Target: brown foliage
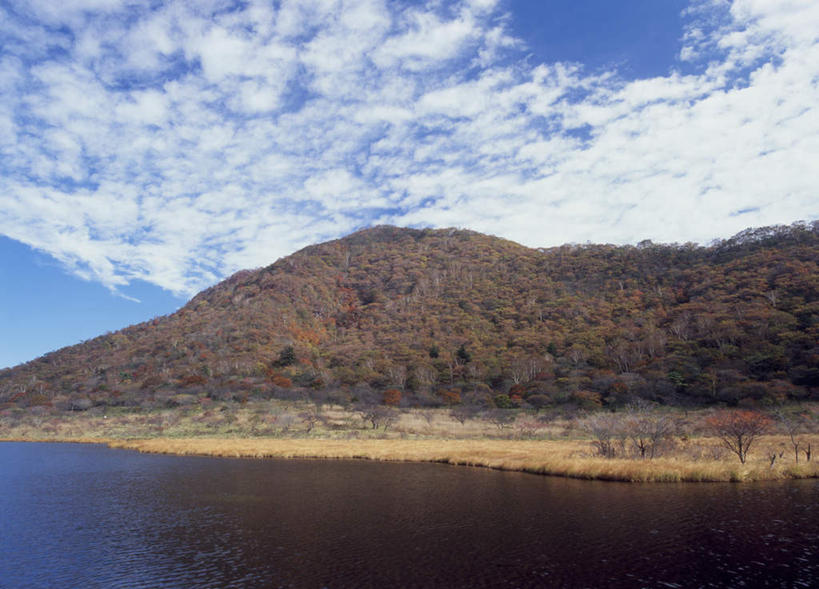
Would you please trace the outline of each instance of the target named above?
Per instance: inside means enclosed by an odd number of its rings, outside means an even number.
[[[400,404],[402,398],[402,394],[400,390],[392,388],[384,390],[382,400],[385,405],[396,406]]]
[[[764,415],[755,411],[747,410],[737,410],[729,411],[725,410],[715,414],[706,419],[706,424],[715,436],[719,437],[727,448],[738,456],[740,462],[744,464],[747,458],[747,454],[754,440],[764,433],[771,423],[770,419]]]
[[[526,394],[533,381],[557,403],[569,398],[581,406],[623,405],[641,397],[670,403],[763,406],[818,395],[819,255],[819,224],[754,229],[708,247],[643,243],[638,246],[589,245],[534,249],[471,231],[374,228],[305,249],[264,268],[240,272],[199,294],[175,313],[64,349],[0,373],[0,403],[22,403],[36,381],[72,397],[115,385],[128,395],[149,397],[156,383],[141,391],[140,384],[156,377],[170,383],[175,375],[202,375],[208,390],[230,392],[232,383],[264,374],[265,367],[288,368],[284,377],[305,388],[313,382],[352,387],[363,383],[378,390],[394,387],[419,392],[443,383],[463,392]],[[283,348],[292,350],[292,361],[280,362]]]
[[[445,389],[446,390],[440,390],[438,394],[445,405],[456,405],[461,403],[461,394],[457,391]]]
[[[207,379],[204,375],[192,374],[193,375],[188,375],[182,378],[179,384],[184,387],[196,386],[203,385],[207,383]]]
[[[276,374],[270,378],[273,385],[283,388],[292,388],[293,384],[291,379],[282,375]]]

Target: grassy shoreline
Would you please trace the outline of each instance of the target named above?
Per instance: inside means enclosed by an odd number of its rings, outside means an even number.
[[[696,461],[673,457],[650,460],[610,459],[588,455],[588,440],[550,440],[528,441],[513,440],[381,439],[346,440],[319,438],[232,438],[218,437],[175,438],[159,437],[143,439],[77,438],[44,438],[6,439],[1,441],[22,441],[104,443],[113,448],[134,450],[147,453],[245,458],[312,459],[358,459],[401,462],[433,462],[581,479],[630,482],[735,482],[819,478],[819,462],[794,464],[786,462],[771,467],[762,456],[743,465],[735,459]],[[768,436],[759,445],[779,443],[779,436]]]
[[[673,418],[679,425],[675,434],[664,440],[653,460],[642,460],[631,439],[617,440],[616,457],[601,455],[600,441],[588,424],[590,418],[625,420],[629,414],[597,413],[587,417],[540,413],[512,412],[502,422],[489,415],[460,419],[448,410],[404,409],[395,413],[393,422],[375,427],[366,412],[342,406],[318,407],[305,403],[270,400],[244,404],[228,403],[138,411],[108,408],[66,413],[0,412],[0,441],[102,442],[112,447],[155,453],[252,458],[349,459],[446,463],[583,479],[638,482],[707,482],[781,480],[799,478],[819,478],[819,460],[805,461],[808,444],[819,447],[819,405],[802,407],[809,417],[796,437],[801,445],[800,460],[796,462],[790,437],[781,428],[769,427],[768,434],[755,439],[745,465],[704,427],[710,411],[687,412],[658,409],[652,416]]]

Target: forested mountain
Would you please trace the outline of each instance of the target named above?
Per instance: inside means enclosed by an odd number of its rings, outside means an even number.
[[[83,404],[146,405],[179,397],[218,398],[333,396],[336,400],[381,399],[385,390],[399,390],[402,403],[420,405],[464,403],[534,406],[565,403],[619,405],[639,397],[670,404],[774,404],[790,399],[819,399],[819,223],[748,230],[707,247],[642,243],[636,246],[574,245],[535,250],[498,238],[463,230],[423,230],[377,227],[304,249],[265,268],[240,272],[199,294],[176,313],[71,346],[0,373],[0,404],[78,406]]]

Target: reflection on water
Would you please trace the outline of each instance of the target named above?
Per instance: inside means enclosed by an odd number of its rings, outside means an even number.
[[[0,587],[246,587],[357,587],[728,586],[819,587],[819,480],[750,484],[628,484],[579,481],[442,465],[356,462],[247,460],[155,456],[88,445],[0,443]]]

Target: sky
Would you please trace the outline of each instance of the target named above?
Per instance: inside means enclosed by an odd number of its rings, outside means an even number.
[[[13,365],[60,347],[177,309],[195,293],[240,269],[264,266],[302,247],[380,223],[416,227],[460,227],[497,235],[537,248],[567,243],[708,242],[753,227],[819,219],[819,3],[814,0],[429,0],[247,0],[150,1],[125,0],[0,0],[0,367]]]

